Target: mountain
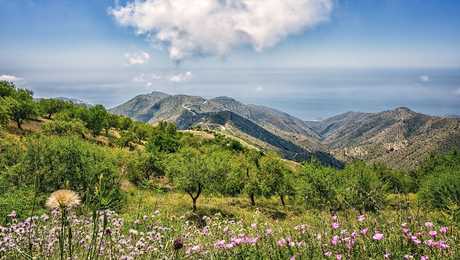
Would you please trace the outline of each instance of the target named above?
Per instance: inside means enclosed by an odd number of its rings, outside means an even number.
[[[368,113],[350,112],[329,118],[319,122],[307,122],[307,124],[321,136],[321,143],[328,147],[328,151],[343,161],[348,161],[360,159],[372,162],[382,162],[398,168],[414,168],[430,154],[438,152],[443,152],[453,149],[460,149],[460,120],[441,117],[434,117],[418,113],[404,107],[378,113]]]
[[[286,158],[301,161],[310,158],[313,153],[326,164],[340,167],[341,163],[325,152],[315,149],[319,146],[317,134],[303,121],[280,111],[258,105],[246,105],[230,97],[218,97],[211,99],[205,99],[201,97],[184,95],[170,95],[159,92],[153,92],[146,95],[139,95],[125,103],[109,110],[113,113],[130,117],[135,119],[153,124],[164,120],[176,123],[178,129],[188,129],[198,126],[205,128],[219,129],[238,137],[242,137],[258,147],[275,149],[281,152]],[[313,144],[307,147],[295,144],[295,138],[305,140]],[[222,128],[216,127],[216,125],[222,126]]]
[[[159,92],[138,96],[121,105],[109,110],[113,113],[128,116],[138,120],[154,124],[163,120],[174,122],[179,129],[188,129],[197,127],[221,131],[235,136],[263,149],[275,149],[284,154],[286,158],[300,161],[309,158],[314,154],[327,164],[336,166],[340,164],[335,158],[346,162],[358,159],[374,162],[382,162],[396,168],[414,168],[430,154],[447,151],[451,149],[460,149],[460,120],[455,118],[437,117],[421,114],[404,107],[377,113],[347,112],[321,121],[304,121],[288,114],[268,107],[244,104],[230,97],[219,97],[208,99],[196,96],[180,95],[170,95]]]

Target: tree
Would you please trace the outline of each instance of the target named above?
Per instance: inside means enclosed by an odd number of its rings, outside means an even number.
[[[180,146],[175,125],[170,123],[165,122],[161,122],[155,129],[154,133],[150,139],[147,145],[147,150],[153,152],[173,153],[177,151]]]
[[[6,81],[0,81],[0,98],[5,97],[11,96],[16,92],[16,88],[14,84],[14,83]]]
[[[286,166],[279,156],[275,154],[268,154],[267,156],[263,156],[260,161],[261,175],[262,178],[261,185],[262,190],[265,196],[278,195],[280,199],[282,206],[285,206],[285,202],[284,197],[290,195],[294,195],[294,189],[290,180],[292,173],[288,170]]]
[[[216,166],[217,161],[215,157],[208,153],[204,153],[198,149],[186,147],[187,148],[182,148],[176,153],[170,154],[166,163],[166,169],[168,178],[174,183],[175,188],[187,193],[191,198],[193,211],[197,211],[196,203],[201,194],[205,191],[209,192],[218,191],[219,189],[218,185],[222,184],[226,174],[223,172],[221,167]]]
[[[242,180],[244,188],[243,187],[243,192],[248,195],[251,205],[255,206],[255,195],[261,195],[263,192],[261,188],[260,167],[259,161],[262,156],[260,152],[253,150],[249,150],[240,161],[240,166],[244,172]]]
[[[24,120],[33,119],[37,114],[37,108],[36,104],[33,100],[32,93],[31,91],[22,89],[18,89],[12,96],[6,97],[4,98],[10,110],[11,114],[11,119],[16,122],[19,129],[22,129],[22,124]]]
[[[46,114],[47,118],[50,119],[54,114],[59,112],[63,110],[67,107],[69,106],[68,102],[62,100],[56,99],[41,99],[39,102],[39,106],[42,112]]]
[[[83,119],[86,123],[86,127],[91,130],[94,136],[99,135],[102,131],[104,129],[108,127],[108,113],[104,107],[105,106],[99,105],[95,105],[97,106],[92,107],[89,109],[85,119]]]

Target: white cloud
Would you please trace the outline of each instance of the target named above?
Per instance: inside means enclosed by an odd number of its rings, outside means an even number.
[[[11,75],[1,75],[0,77],[0,81],[6,81],[13,82],[22,80],[22,78]]]
[[[128,65],[138,65],[145,64],[150,59],[150,55],[148,53],[141,51],[142,52],[130,53],[125,53],[125,57]]]
[[[169,80],[172,82],[176,83],[180,83],[185,82],[191,80],[193,76],[192,72],[188,71],[188,72],[176,74],[171,76]]]
[[[429,82],[430,81],[430,77],[427,75],[421,75],[419,78],[421,82]]]
[[[333,0],[200,0],[196,1],[188,0],[136,0],[128,3],[124,6],[117,6],[109,12],[121,25],[134,27],[137,34],[144,35],[155,44],[162,44],[168,48],[170,59],[177,61],[196,55],[214,55],[223,56],[233,49],[243,45],[250,45],[257,51],[261,51],[267,48],[272,47],[290,35],[300,33],[328,19],[332,10]]]
[[[259,85],[259,86],[256,87],[256,92],[261,92],[265,89],[263,87]]]

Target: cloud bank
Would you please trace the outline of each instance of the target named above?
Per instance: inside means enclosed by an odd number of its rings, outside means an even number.
[[[156,45],[165,46],[168,50],[170,58],[175,61],[198,55],[212,55],[223,56],[235,48],[247,45],[252,46],[257,52],[274,46],[290,35],[300,33],[313,27],[319,23],[328,20],[333,6],[333,0],[136,0],[123,6],[118,6],[110,10],[110,13],[120,25],[133,27],[138,35],[144,35]]]
[[[143,52],[129,53],[125,53],[125,57],[128,65],[138,65],[145,64],[150,59],[150,55],[148,53],[141,51]]]
[[[5,81],[14,82],[22,80],[23,79],[12,75],[0,75],[0,81]]]

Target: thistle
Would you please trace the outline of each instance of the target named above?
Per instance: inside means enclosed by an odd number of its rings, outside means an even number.
[[[58,190],[52,193],[46,202],[46,206],[51,210],[56,209],[60,210],[61,216],[61,228],[59,236],[60,256],[60,260],[64,259],[65,234],[67,229],[68,248],[69,254],[70,259],[72,259],[72,229],[69,221],[67,215],[69,210],[76,207],[80,205],[80,199],[77,193],[74,192],[74,191],[62,189],[64,190]]]
[[[57,190],[51,194],[46,203],[46,206],[50,209],[67,209],[74,208],[79,206],[81,201],[78,195],[78,194],[73,191],[69,190]]]

